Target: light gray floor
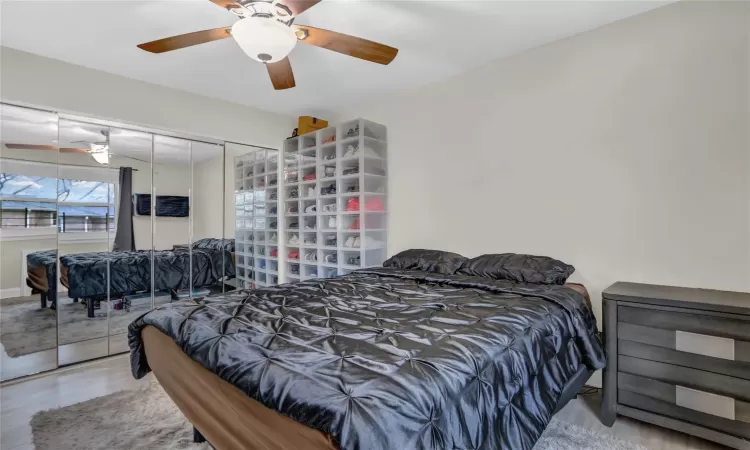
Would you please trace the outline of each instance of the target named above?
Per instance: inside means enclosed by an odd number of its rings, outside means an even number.
[[[65,406],[126,389],[133,389],[148,383],[152,374],[139,381],[134,380],[130,372],[129,359],[126,354],[55,371],[26,380],[6,382],[0,388],[0,447],[4,450],[33,450],[30,422],[31,417],[38,411]],[[572,400],[558,415],[561,420],[612,435],[620,439],[640,444],[651,450],[725,450],[725,448],[690,436],[621,417],[611,429],[603,426],[597,416],[600,399],[597,394]],[[96,436],[92,429],[92,440]]]

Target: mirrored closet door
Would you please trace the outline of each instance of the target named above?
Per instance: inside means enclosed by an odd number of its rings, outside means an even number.
[[[0,258],[0,354],[0,381],[57,368],[57,354],[56,279],[58,209],[57,204],[58,117],[55,113],[8,105],[0,104]]]
[[[132,321],[152,308],[182,299],[191,299],[232,289],[236,274],[234,235],[225,236],[225,150],[223,142],[207,142],[101,120],[77,117],[0,103],[2,131],[0,146],[0,303],[0,348],[2,359],[0,379],[5,380],[128,351],[127,328]]]

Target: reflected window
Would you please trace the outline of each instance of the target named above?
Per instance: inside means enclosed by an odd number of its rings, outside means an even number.
[[[20,174],[0,173],[0,228],[29,228],[56,227],[59,232],[98,232],[115,230],[114,194],[115,190],[114,184],[100,181],[74,180],[52,178]]]

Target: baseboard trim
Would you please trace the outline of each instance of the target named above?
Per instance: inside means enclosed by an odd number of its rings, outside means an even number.
[[[0,299],[10,298],[15,297],[20,297],[21,295],[21,289],[20,287],[16,287],[14,288],[0,289]]]

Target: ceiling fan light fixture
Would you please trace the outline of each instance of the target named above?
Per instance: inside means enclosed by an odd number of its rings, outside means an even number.
[[[291,51],[297,43],[297,37],[293,28],[274,19],[255,17],[250,17],[239,20],[233,25],[231,34],[244,52],[250,57],[262,63],[275,63],[285,58]]]
[[[97,163],[104,165],[107,165],[109,162],[109,154],[107,145],[95,144],[91,144],[91,149],[90,153]]]

